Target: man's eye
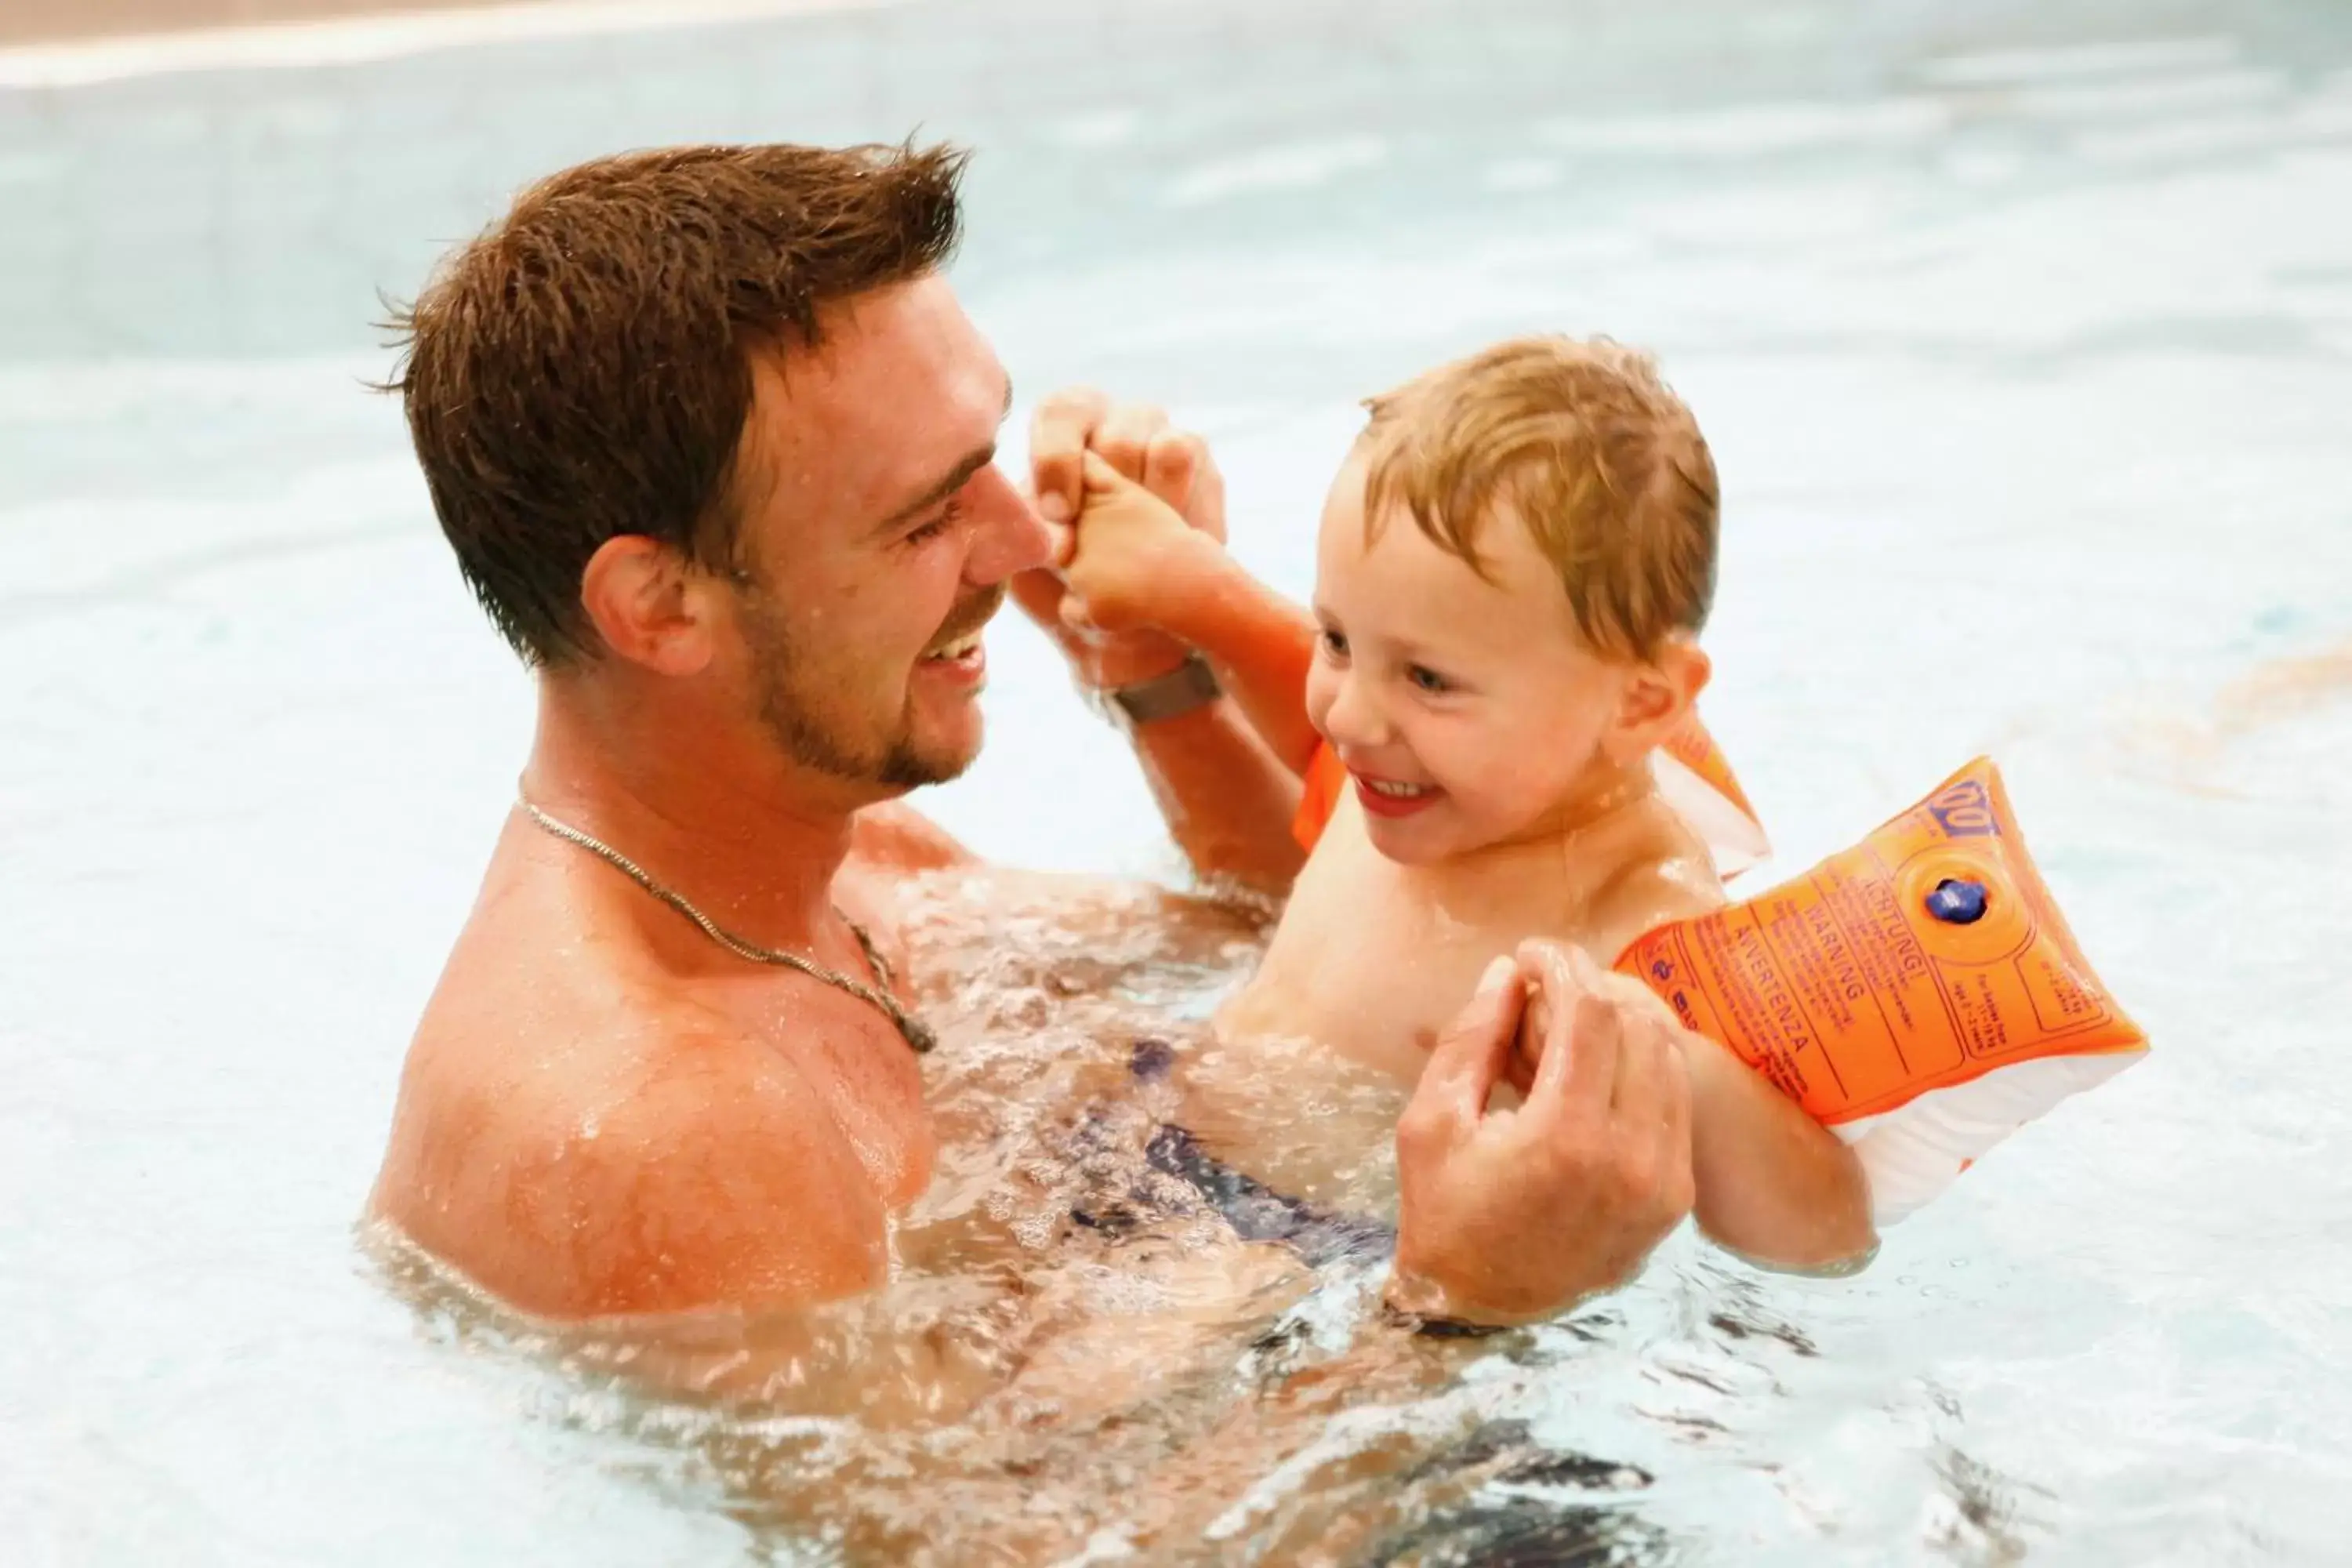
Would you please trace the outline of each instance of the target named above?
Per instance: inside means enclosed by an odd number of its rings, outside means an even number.
[[[909,531],[902,539],[902,542],[912,544],[924,543],[941,535],[962,518],[962,507],[959,498],[950,500],[939,515]]]
[[[1451,683],[1444,677],[1422,665],[1408,666],[1405,673],[1408,679],[1415,688],[1426,693],[1436,694],[1450,690]]]

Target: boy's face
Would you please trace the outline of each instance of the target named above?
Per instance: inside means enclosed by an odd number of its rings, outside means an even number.
[[[1363,503],[1366,457],[1360,448],[1338,474],[1322,516],[1315,609],[1323,633],[1307,687],[1308,715],[1349,771],[1374,848],[1397,862],[1423,865],[1482,848],[1566,830],[1613,780],[1612,759],[1636,670],[1593,655],[1578,636],[1557,574],[1515,516],[1498,513],[1481,531],[1479,549],[1492,582],[1428,539],[1402,508],[1383,520],[1375,542],[1367,543]]]

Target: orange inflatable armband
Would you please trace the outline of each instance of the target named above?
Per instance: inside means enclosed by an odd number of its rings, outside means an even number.
[[[1727,878],[1769,855],[1769,846],[1755,813],[1722,752],[1693,710],[1653,757],[1661,794],[1707,843],[1720,873]],[[1292,826],[1293,837],[1310,853],[1348,787],[1348,773],[1328,743],[1318,748],[1306,775],[1304,795]]]
[[[1727,757],[1693,710],[1654,754],[1654,769],[1661,794],[1707,844],[1720,876],[1727,879],[1770,856],[1770,847],[1756,812],[1732,772]]]
[[[1799,879],[1710,914],[1662,927],[1635,941],[1614,967],[1644,981],[1690,1028],[1720,1041],[1855,1147],[1870,1181],[1874,1217],[1889,1224],[1930,1200],[1981,1153],[2068,1096],[2098,1084],[2145,1055],[2147,1042],[2095,976],[2030,858],[1996,766],[1979,757],[1918,805]]]
[[[1349,776],[1332,747],[1327,742],[1318,747],[1305,776],[1303,796],[1292,824],[1292,835],[1302,849],[1311,853],[1335,812],[1348,784]]]

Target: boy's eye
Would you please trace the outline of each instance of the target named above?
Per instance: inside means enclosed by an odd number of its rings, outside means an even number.
[[[1450,689],[1451,683],[1443,676],[1423,666],[1412,665],[1407,667],[1405,673],[1408,679],[1416,689],[1428,693],[1441,693]]]
[[[1325,628],[1320,635],[1322,643],[1326,650],[1335,658],[1344,658],[1348,651],[1348,643],[1344,634],[1335,629]]]

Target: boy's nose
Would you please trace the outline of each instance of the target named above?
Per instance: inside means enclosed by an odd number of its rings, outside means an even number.
[[[1387,721],[1375,695],[1369,689],[1370,683],[1352,669],[1341,676],[1324,720],[1328,739],[1342,748],[1372,748],[1385,743],[1389,737]]]
[[[965,578],[976,585],[988,586],[1030,569],[1046,564],[1052,557],[1052,539],[1046,526],[1020,489],[992,463],[974,475],[966,492],[966,502],[972,510],[973,534],[965,566]]]

